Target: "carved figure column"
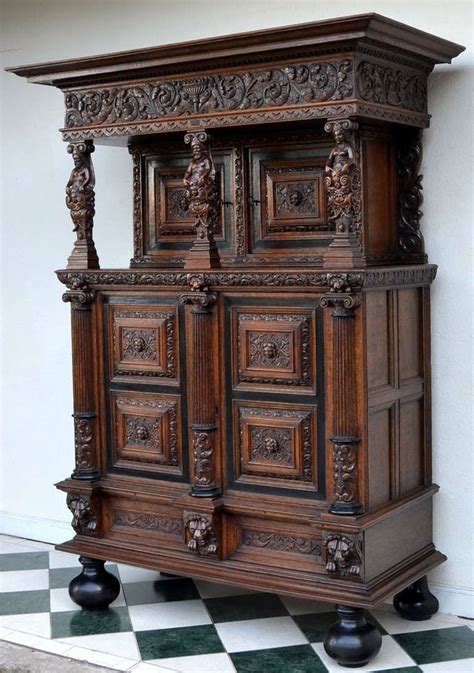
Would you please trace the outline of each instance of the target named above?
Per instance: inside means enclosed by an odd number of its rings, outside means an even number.
[[[95,175],[91,157],[94,147],[92,140],[86,140],[69,144],[67,148],[68,153],[72,154],[74,162],[74,167],[66,187],[66,204],[70,212],[77,238],[67,264],[67,269],[99,269],[99,261],[92,235],[93,227],[93,219],[95,212]]]
[[[360,295],[352,294],[348,274],[328,274],[328,284],[331,292],[320,299],[321,307],[332,307],[333,327],[333,380],[332,384],[333,394],[333,435],[330,440],[333,444],[333,483],[334,499],[330,506],[329,511],[334,514],[347,515],[362,514],[363,506],[358,500],[357,456],[359,443],[357,413],[357,394],[355,376],[355,310],[360,304]]]
[[[221,492],[216,484],[215,457],[214,452],[216,425],[212,360],[212,341],[213,317],[212,308],[216,301],[216,295],[208,291],[203,276],[187,276],[192,291],[181,294],[180,302],[191,306],[192,327],[191,342],[191,368],[189,377],[190,381],[191,404],[190,411],[193,458],[191,495],[198,497],[215,497]]]
[[[330,154],[325,169],[324,183],[326,187],[329,219],[336,229],[333,241],[324,257],[324,267],[357,267],[362,263],[363,259],[360,242],[362,209],[361,204],[361,188],[359,139],[355,132],[359,128],[357,123],[347,119],[341,120],[329,120],[325,125],[324,130],[333,135],[336,145]]]
[[[195,132],[191,131],[185,135],[185,143],[190,144],[192,152],[192,158],[184,177],[184,184],[187,189],[190,212],[195,216],[196,238],[192,247],[187,256],[184,268],[189,270],[220,268],[220,258],[214,238],[214,234],[218,213],[219,198],[216,183],[216,172],[209,145],[209,134],[203,130]]]
[[[74,375],[73,380],[75,448],[75,469],[71,475],[73,479],[88,480],[98,479],[99,475],[96,441],[96,413],[93,370],[92,319],[91,305],[95,297],[95,292],[79,281],[71,283],[71,289],[63,295],[63,301],[71,303],[72,354]]]

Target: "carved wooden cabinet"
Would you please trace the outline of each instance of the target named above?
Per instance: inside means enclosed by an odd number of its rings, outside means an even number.
[[[57,272],[71,307],[74,384],[75,469],[58,487],[66,493],[76,537],[58,547],[81,555],[89,581],[74,580],[70,594],[85,608],[98,608],[112,601],[118,588],[99,560],[124,562],[173,573],[338,603],[342,621],[328,632],[326,648],[343,665],[361,665],[378,651],[381,635],[365,621],[363,608],[372,607],[398,591],[396,606],[407,618],[427,618],[437,609],[423,576],[445,559],[432,543],[432,500],[430,422],[430,287],[437,268],[427,263],[420,226],[422,129],[429,125],[426,103],[427,78],[435,64],[449,62],[463,47],[372,14],[221,38],[11,69],[33,82],[56,86],[64,92],[66,112],[62,134],[75,163],[65,193],[77,237],[66,269]],[[127,146],[133,163],[133,256],[129,269],[101,270],[93,239],[95,180],[91,153],[102,141]],[[89,580],[93,574],[100,594],[91,595]]]

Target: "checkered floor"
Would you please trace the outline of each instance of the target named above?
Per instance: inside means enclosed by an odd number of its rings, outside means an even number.
[[[335,621],[335,613],[325,604],[269,594],[253,592],[197,580],[165,577],[158,573],[123,565],[108,564],[109,570],[118,576],[122,584],[122,591],[109,610],[98,613],[84,613],[69,599],[67,586],[80,568],[76,556],[54,551],[52,546],[0,535],[0,639],[119,670],[140,673],[178,672],[192,673],[322,673],[349,670],[340,667],[325,655],[322,641],[328,626]],[[358,671],[468,673],[474,672],[474,622],[449,615],[440,614],[426,622],[403,621],[388,605],[372,612],[372,618],[383,632],[382,652],[369,664]]]

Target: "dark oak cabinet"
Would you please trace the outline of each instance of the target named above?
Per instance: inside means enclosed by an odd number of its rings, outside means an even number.
[[[420,230],[422,129],[428,127],[427,78],[436,63],[448,63],[463,47],[373,14],[135,51],[10,69],[34,82],[56,86],[64,92],[66,113],[62,134],[74,163],[65,194],[77,237],[66,268],[57,272],[71,306],[74,385],[75,471],[57,486],[67,494],[75,537],[58,548],[78,553],[100,590],[94,600],[79,578],[70,589],[75,600],[86,608],[103,607],[115,598],[117,588],[101,567],[104,559],[185,575],[337,603],[341,618],[325,639],[328,652],[344,665],[362,665],[379,650],[380,634],[365,621],[364,611],[399,591],[395,604],[406,618],[427,619],[436,608],[423,576],[445,559],[432,542],[432,498],[438,487],[431,482],[430,399],[430,287],[437,269],[428,262]],[[93,239],[95,180],[91,154],[102,141],[127,147],[133,163],[133,255],[129,269],[101,269]],[[347,648],[350,628],[359,638]]]

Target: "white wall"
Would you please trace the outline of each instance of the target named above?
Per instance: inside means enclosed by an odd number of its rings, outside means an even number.
[[[430,79],[429,108],[434,120],[425,137],[423,228],[431,261],[441,265],[432,296],[433,340],[434,479],[442,488],[435,500],[435,544],[450,557],[433,575],[444,610],[467,615],[473,583],[471,375],[472,303],[472,111],[470,93],[472,89],[472,3],[428,0],[373,2],[254,0],[179,1],[167,0],[0,0],[2,67],[80,56],[371,11],[376,11],[469,47],[451,66],[439,66]],[[64,204],[64,188],[72,165],[57,131],[63,121],[63,96],[56,89],[31,85],[12,75],[1,73],[3,274],[3,441],[1,503],[3,532],[54,541],[68,538],[70,517],[61,494],[51,485],[69,474],[73,465],[69,331],[69,307],[61,302],[62,289],[52,271],[64,266],[73,242],[70,219]],[[131,169],[127,151],[99,146],[94,155],[97,178],[97,208],[95,236],[102,266],[127,266],[131,253]]]

